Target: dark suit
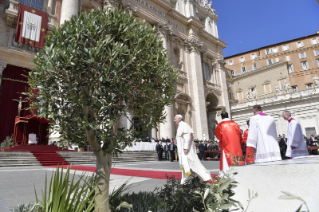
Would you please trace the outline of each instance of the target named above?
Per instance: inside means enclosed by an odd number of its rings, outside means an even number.
[[[282,159],[286,159],[286,156],[285,156],[287,148],[287,143],[286,145],[287,141],[287,138],[281,138],[279,143],[279,147],[283,150],[281,150],[281,155]]]
[[[169,160],[169,153],[168,155],[169,151],[169,145],[164,145],[164,150],[165,160]]]
[[[170,161],[173,162],[175,158],[175,154],[176,146],[175,145],[171,143],[171,144],[168,145],[168,147],[170,154]]]
[[[162,161],[163,147],[161,144],[157,144],[156,147],[156,151],[158,155],[158,160],[161,161]]]
[[[205,145],[202,143],[200,143],[198,147],[200,154],[200,160],[203,160],[204,158]]]
[[[317,146],[317,139],[319,138],[314,137],[314,140],[311,136],[308,143],[311,144],[308,146]],[[318,155],[318,150],[313,150],[310,152],[314,155]]]

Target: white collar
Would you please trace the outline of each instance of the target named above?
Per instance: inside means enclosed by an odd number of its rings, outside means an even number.
[[[222,122],[225,121],[231,121],[231,119],[227,118],[226,118],[222,120]]]

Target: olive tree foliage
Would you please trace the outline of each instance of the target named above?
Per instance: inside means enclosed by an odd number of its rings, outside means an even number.
[[[29,82],[30,86],[39,88],[39,92],[34,106],[38,108],[39,116],[45,116],[50,118],[52,122],[58,124],[58,130],[63,140],[74,142],[82,142],[88,139],[94,151],[99,151],[99,145],[95,145],[102,141],[103,145],[102,149],[105,153],[118,152],[133,141],[137,132],[133,130],[133,126],[129,129],[120,129],[119,123],[120,117],[131,114],[138,118],[143,129],[142,133],[154,127],[166,117],[163,111],[164,106],[172,103],[175,93],[175,84],[177,77],[177,70],[170,64],[162,42],[155,30],[143,22],[135,20],[133,16],[118,9],[114,9],[107,12],[94,10],[82,14],[63,24],[60,28],[56,29],[48,36],[42,52],[37,54],[34,61],[36,67],[29,75]]]
[[[38,116],[44,116],[49,118],[51,122],[58,125],[57,129],[52,125],[53,130],[57,130],[61,134],[60,139],[71,142],[81,142],[88,140],[97,159],[96,166],[96,178],[98,185],[96,190],[99,194],[96,200],[97,211],[110,211],[109,198],[109,184],[113,153],[117,154],[126,146],[131,144],[138,135],[133,126],[129,129],[122,129],[119,124],[121,117],[127,117],[131,114],[140,120],[141,134],[155,127],[166,118],[163,110],[165,106],[173,103],[175,92],[175,84],[178,72],[169,62],[162,42],[156,31],[143,22],[135,20],[133,16],[118,9],[104,11],[89,11],[71,19],[46,37],[46,42],[41,53],[37,54],[34,61],[36,68],[28,74],[30,87],[39,89],[36,99],[31,106],[37,108],[39,112]],[[31,99],[35,98],[30,94]]]

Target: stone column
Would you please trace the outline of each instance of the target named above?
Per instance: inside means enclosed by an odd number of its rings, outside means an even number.
[[[151,131],[151,138],[155,138],[155,140],[157,136],[157,132],[156,128],[153,128]]]
[[[174,116],[173,109],[173,105],[168,105],[170,106],[165,106],[165,111],[164,109],[166,116],[166,121],[165,119],[164,123],[160,123],[160,138],[164,137],[164,138],[168,137],[169,138],[175,137],[174,135],[173,137],[174,122],[173,120]]]
[[[47,11],[49,14],[53,14],[54,9],[53,6],[54,0],[48,0],[48,7]]]
[[[193,129],[195,133],[195,138],[203,139],[203,134],[205,134],[207,138],[208,134],[207,117],[206,104],[204,90],[203,75],[200,51],[199,51],[203,43],[198,42],[195,38],[190,38],[185,41],[185,47],[188,54],[188,71],[190,76],[189,78],[189,82],[191,86],[190,92],[192,93],[193,103],[193,111],[192,115],[193,125]]]
[[[165,119],[164,123],[160,123],[160,138],[164,137],[164,138],[168,137],[170,138],[174,137],[173,134],[174,122],[173,120],[174,116],[173,109],[173,105],[168,105],[170,106],[165,106],[166,120]],[[169,36],[172,34],[172,31],[169,26],[165,25],[158,25],[158,33],[162,39],[164,48],[167,50],[169,58],[171,58],[171,52]]]
[[[62,24],[66,21],[70,20],[73,15],[77,15],[78,13],[78,1],[80,0],[63,0],[62,2],[61,15],[60,24]]]
[[[7,63],[2,61],[0,61],[0,85],[1,87],[2,79],[2,74],[7,65]]]
[[[218,81],[217,83],[221,86],[222,94],[223,106],[225,107],[225,111],[228,112],[228,113],[231,119],[231,117],[230,108],[228,96],[228,88],[227,84],[225,71],[224,69],[224,65],[225,63],[223,59],[219,60],[216,66],[216,72],[218,69],[218,76],[217,74]]]

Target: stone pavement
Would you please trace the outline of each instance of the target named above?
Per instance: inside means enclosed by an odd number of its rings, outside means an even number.
[[[0,212],[8,212],[19,204],[26,203],[35,202],[34,186],[37,192],[38,198],[41,198],[41,188],[44,189],[45,177],[47,173],[48,184],[55,169],[53,168],[48,168],[40,166],[35,166],[31,167],[6,167],[0,168]],[[130,192],[147,191],[153,191],[156,187],[160,187],[166,183],[166,180],[154,179],[139,177],[134,177],[118,175],[111,175],[110,188],[112,189],[120,186],[129,179],[129,183],[133,186]],[[122,163],[117,163],[112,167],[117,168],[142,170],[173,171],[179,171],[179,167],[178,162],[156,161],[150,162]],[[219,169],[219,162],[213,161],[204,161],[203,164],[212,174],[217,174]],[[95,164],[84,164],[87,166],[95,166]],[[78,177],[82,172],[78,171],[76,173]]]

